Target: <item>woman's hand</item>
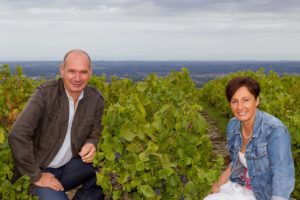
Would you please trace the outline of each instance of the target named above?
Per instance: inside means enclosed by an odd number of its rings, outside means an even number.
[[[212,185],[211,189],[211,193],[218,193],[220,190],[220,184],[217,182],[216,182]]]
[[[230,175],[231,171],[231,167],[229,164],[228,166],[224,172],[222,173],[217,182],[214,183],[211,188],[211,193],[218,193],[220,191],[220,187],[224,184],[228,182],[229,180]]]

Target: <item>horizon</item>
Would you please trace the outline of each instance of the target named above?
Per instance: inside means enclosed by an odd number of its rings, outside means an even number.
[[[273,60],[261,59],[254,60],[248,59],[244,59],[238,60],[240,59],[232,60],[124,60],[119,59],[113,60],[93,60],[92,58],[92,62],[300,62],[300,57],[298,60],[288,59],[278,59],[280,60],[274,59]],[[54,60],[0,60],[0,64],[2,64],[5,62],[62,62],[62,60],[56,60],[52,59]]]

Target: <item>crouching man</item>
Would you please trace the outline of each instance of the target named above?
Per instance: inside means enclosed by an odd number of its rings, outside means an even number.
[[[14,124],[9,135],[9,141],[16,167],[15,172],[15,179],[22,175],[28,175],[31,179],[31,192],[39,197],[40,200],[64,200],[68,199],[64,192],[82,185],[75,195],[74,199],[94,200],[103,199],[102,189],[96,185],[96,173],[91,163],[96,153],[96,144],[98,143],[101,131],[101,121],[104,105],[104,101],[102,95],[95,89],[87,85],[92,73],[91,59],[87,53],[82,50],[76,49],[68,52],[65,56],[63,62],[60,66],[60,79],[42,83],[34,92],[27,105]]]

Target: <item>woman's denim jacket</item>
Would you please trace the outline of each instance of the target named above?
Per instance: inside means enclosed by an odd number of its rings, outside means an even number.
[[[257,109],[256,112],[255,121],[253,131],[253,135],[246,147],[245,156],[247,161],[248,171],[251,182],[252,190],[257,200],[285,200],[289,198],[294,188],[295,179],[294,164],[291,151],[291,142],[289,133],[287,129],[279,119]],[[236,118],[232,118],[227,127],[227,140],[228,142],[227,147],[230,153],[231,159],[231,164],[232,169],[230,177],[231,181],[244,185],[243,175],[244,169],[238,158],[238,153],[242,145],[241,128],[241,122]]]

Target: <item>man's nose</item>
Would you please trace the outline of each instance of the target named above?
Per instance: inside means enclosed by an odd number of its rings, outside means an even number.
[[[79,72],[75,73],[75,79],[76,81],[80,81],[81,80],[81,76]]]

